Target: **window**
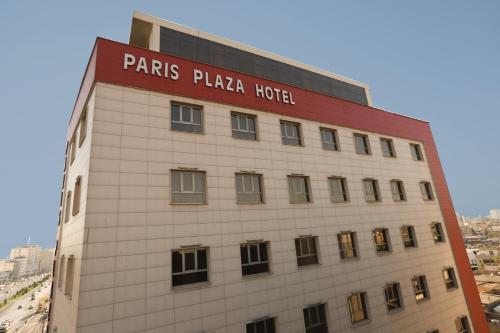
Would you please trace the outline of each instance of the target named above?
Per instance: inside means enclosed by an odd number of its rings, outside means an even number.
[[[248,203],[263,203],[262,180],[262,175],[255,174],[237,173],[236,176],[236,185],[237,203],[243,204]]]
[[[428,182],[422,181],[424,182],[420,182],[420,187],[424,201],[430,201],[434,200],[434,197],[431,184],[432,183]]]
[[[80,210],[81,190],[81,176],[79,176],[76,180],[74,190],[73,204],[72,211],[72,215],[74,216],[78,214]]]
[[[207,254],[208,248],[188,248],[184,249],[174,250],[172,253],[172,287],[188,284],[203,282],[208,282]]]
[[[332,203],[338,203],[345,202],[349,201],[348,193],[347,184],[346,178],[340,177],[329,177],[328,179],[329,183],[331,200]]]
[[[71,166],[74,161],[76,156],[76,145],[75,138],[76,134],[74,134],[70,142],[70,164]],[[76,130],[75,131],[76,133]]]
[[[456,276],[453,268],[451,267],[447,267],[449,268],[444,268],[442,271],[443,277],[445,284],[447,290],[451,289],[458,288],[458,286]]]
[[[386,284],[385,289],[385,299],[388,312],[389,311],[391,311],[402,308],[402,301],[401,296],[400,287],[399,283],[389,283],[391,284]]]
[[[172,170],[172,204],[204,204],[206,201],[205,190],[206,192],[205,179],[205,172],[197,171],[190,171]]]
[[[415,232],[414,227],[405,225],[401,227],[401,233],[404,247],[406,248],[417,247]]]
[[[71,200],[71,191],[68,191],[66,195],[66,201],[65,205],[64,220],[66,222],[68,222],[70,218],[70,214]]]
[[[387,252],[391,251],[390,244],[389,236],[389,232],[387,228],[377,228],[373,230],[373,235],[377,253],[378,252]]]
[[[342,232],[338,234],[337,234],[340,256],[343,259],[348,258],[352,258],[357,257],[357,253],[355,237],[355,233],[353,232]]]
[[[250,243],[241,244],[240,247],[242,269],[242,273],[244,276],[247,275],[256,274],[265,272],[269,272],[268,249],[268,242],[248,242]]]
[[[65,257],[63,254],[60,259],[59,271],[58,276],[58,287],[61,291],[62,289],[64,284],[64,280],[65,262]]]
[[[398,180],[391,180],[390,182],[392,193],[393,200],[397,202],[404,201],[406,200],[406,196],[404,186],[402,181]]]
[[[473,332],[471,331],[467,316],[464,316],[457,318],[455,321],[457,332],[464,333],[469,333]]]
[[[288,145],[292,145],[299,146],[303,144],[301,136],[300,125],[301,124],[283,121],[280,121],[282,141],[283,144]]]
[[[444,242],[444,234],[441,223],[438,223],[436,222],[431,224],[431,231],[435,242]]]
[[[423,157],[420,146],[419,144],[414,144],[410,143],[410,149],[413,160],[418,161],[423,161]]]
[[[171,103],[171,129],[177,131],[196,133],[202,133],[202,107],[182,104],[176,103]]]
[[[314,305],[303,309],[305,329],[307,333],[328,333],[328,328],[325,309],[325,304],[317,304],[319,305]]]
[[[79,146],[81,147],[86,137],[87,131],[87,109],[86,107],[81,116],[80,122],[79,137]]]
[[[381,138],[380,141],[381,141],[382,151],[384,157],[388,157],[395,158],[396,156],[393,140],[385,138]]]
[[[427,285],[426,277],[423,275],[421,276],[417,276],[412,279],[412,283],[414,290],[416,302],[421,301],[429,298],[430,294],[429,296]]]
[[[381,199],[378,185],[378,181],[374,179],[364,179],[363,182],[363,187],[364,191],[365,199],[368,202],[374,202],[381,201]]]
[[[69,256],[67,260],[66,276],[65,279],[64,294],[70,298],[71,300],[72,294],[73,285],[74,269],[74,256]]]
[[[359,154],[370,155],[371,153],[369,145],[369,140],[367,135],[355,133],[354,135],[355,145],[355,152]]]
[[[366,300],[366,293],[362,292],[358,293],[355,293],[348,297],[348,307],[350,315],[351,324],[355,324],[363,321],[368,320],[368,314]]]
[[[309,237],[305,237],[295,238],[295,242],[297,261],[298,266],[302,266],[314,264],[318,264],[318,256],[316,243],[317,241],[317,237],[307,236]]]
[[[337,151],[339,150],[337,131],[332,129],[324,128],[320,128],[320,132],[322,144],[323,149]]]
[[[275,327],[275,319],[273,318],[267,318],[265,319],[257,320],[253,322],[246,325],[246,333],[274,333],[276,332]]]
[[[231,115],[232,137],[237,139],[252,140],[257,140],[256,127],[256,116],[253,115],[243,114],[233,112]]]
[[[289,191],[290,203],[302,203],[311,202],[311,197],[309,183],[309,177],[303,176],[287,176],[288,182]]]

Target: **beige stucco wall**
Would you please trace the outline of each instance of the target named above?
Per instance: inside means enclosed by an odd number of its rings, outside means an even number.
[[[334,152],[321,149],[318,123],[250,110],[98,83],[90,100],[94,121],[88,125],[92,133],[92,148],[84,146],[80,157],[70,169],[69,179],[82,172],[87,180],[85,168],[90,167],[88,190],[82,191],[82,207],[88,232],[84,235],[82,221],[77,219],[64,225],[61,253],[72,251],[83,259],[80,279],[76,275],[74,286],[80,290],[71,301],[57,294],[54,324],[69,328],[76,320],[77,332],[227,332],[245,332],[245,324],[259,317],[277,316],[278,333],[304,332],[302,309],[307,305],[322,302],[328,303],[328,324],[331,332],[422,332],[437,327],[441,333],[455,332],[454,320],[457,316],[468,314],[461,289],[447,292],[440,272],[443,267],[454,265],[449,243],[435,244],[428,224],[442,221],[438,201],[423,202],[418,182],[431,179],[427,162],[415,162],[410,156],[409,141],[394,137],[397,159],[383,158],[378,134],[368,133],[373,154],[365,157],[354,153],[353,129],[337,127],[342,151]],[[209,246],[209,286],[171,290],[171,249],[190,244]],[[180,167],[198,168],[207,172],[208,205],[170,206],[170,170]],[[250,278],[241,276],[239,244],[252,239],[270,240],[271,273]],[[204,135],[170,131],[170,100],[204,105]],[[239,170],[256,171],[263,174],[266,203],[261,205],[236,205],[234,175]],[[297,269],[293,238],[309,233],[319,237],[320,265]],[[257,114],[259,142],[236,140],[231,137],[230,110]],[[289,204],[286,174],[303,173],[311,178],[313,204]],[[351,329],[345,297],[354,291],[367,291],[371,321]],[[358,260],[340,261],[336,233],[346,230],[356,231],[360,253]],[[282,146],[279,123],[280,118],[301,122],[305,147]],[[387,314],[382,287],[386,282],[400,281],[405,308],[402,312]],[[326,179],[332,174],[347,177],[351,202],[331,204]],[[374,227],[389,227],[393,253],[385,256],[376,255],[371,232]],[[410,280],[416,274],[426,274],[431,298],[416,305]],[[361,181],[366,176],[378,179],[382,197],[382,203],[365,203]],[[418,249],[404,249],[399,228],[404,224],[415,225]],[[401,203],[392,202],[389,181],[394,178],[403,179],[408,200]],[[85,235],[86,248],[81,247]]]

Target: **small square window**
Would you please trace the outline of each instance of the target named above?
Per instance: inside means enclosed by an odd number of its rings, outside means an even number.
[[[326,317],[325,304],[317,304],[319,305],[310,306],[303,309],[305,329],[306,333],[328,333],[328,327]]]
[[[414,228],[415,227],[406,225],[401,227],[401,233],[404,247],[407,248],[417,247],[416,237]]]
[[[368,320],[368,312],[366,300],[366,292],[361,292],[359,293],[354,293],[348,297],[348,307],[350,315],[351,324],[355,324],[363,321]]]
[[[373,235],[376,248],[376,251],[379,253],[386,252],[390,252],[391,250],[389,234],[389,230],[386,228],[377,228],[373,230]]]
[[[172,251],[172,287],[203,282],[208,282],[208,275],[207,248],[186,248]]]
[[[311,197],[309,177],[303,176],[287,176],[289,192],[290,203],[307,203],[312,201]]]
[[[248,242],[250,243],[241,244],[240,247],[242,270],[242,275],[249,275],[267,272],[269,272],[268,246],[268,242]]]
[[[412,283],[414,290],[415,298],[417,302],[425,300],[429,298],[430,296],[428,290],[427,283],[425,275],[420,275],[422,276],[417,276],[412,279]]]
[[[280,121],[281,133],[282,139],[282,143],[285,145],[292,145],[299,146],[303,145],[301,133],[300,124],[291,122],[284,121]]]
[[[441,223],[436,222],[431,224],[431,231],[435,242],[444,242],[445,238],[444,237],[444,232]]]
[[[414,144],[410,143],[410,149],[413,160],[418,161],[423,161],[423,157],[421,149],[419,144]]]
[[[447,267],[449,268],[444,268],[442,271],[442,273],[445,284],[447,290],[458,288],[458,285],[454,270],[452,267]]]
[[[196,171],[172,170],[171,177],[171,184],[172,204],[202,204],[206,203],[206,182],[205,178],[206,178],[205,172]]]
[[[243,173],[236,173],[236,185],[237,203],[242,204],[263,203],[262,179],[262,175],[257,174]]]
[[[233,138],[247,140],[253,140],[253,141],[257,140],[256,121],[256,116],[247,114],[232,112],[231,114],[232,136]]]
[[[472,332],[469,324],[467,316],[464,316],[457,318],[455,321],[457,332],[462,333],[470,333]]]
[[[389,283],[391,284],[386,284],[385,289],[385,298],[387,309],[390,312],[395,310],[400,309],[403,307],[401,296],[400,286],[399,283]]]
[[[275,325],[275,318],[268,318],[264,319],[260,319],[246,325],[246,333],[274,333],[276,332]]]
[[[422,194],[423,200],[426,201],[432,201],[434,200],[434,196],[431,183],[429,182],[422,181],[421,183],[420,181],[420,187]]]
[[[406,196],[404,186],[402,181],[398,180],[391,180],[390,182],[392,193],[393,200],[397,202],[406,201]]]
[[[337,203],[348,202],[349,200],[347,184],[347,182],[346,178],[340,177],[329,177],[328,179],[329,183],[331,202],[333,203]]]
[[[370,155],[371,153],[369,142],[369,139],[367,135],[356,133],[354,133],[355,149],[355,150],[357,154]]]
[[[171,103],[171,130],[178,131],[194,133],[202,133],[202,107],[178,103]]]
[[[337,233],[338,245],[339,245],[340,257],[343,259],[349,258],[353,258],[357,257],[356,238],[356,236],[354,232],[342,232],[338,234]]]
[[[311,237],[301,237],[295,239],[295,246],[296,250],[297,262],[298,266],[302,266],[314,264],[318,264],[317,241],[317,237]]]
[[[337,151],[339,150],[338,139],[337,131],[332,129],[324,128],[320,128],[320,130],[322,145],[323,149]]]
[[[386,157],[395,158],[396,156],[395,148],[394,147],[393,141],[392,139],[382,138],[380,139],[381,143],[383,156]]]
[[[364,191],[365,199],[368,202],[376,202],[381,201],[381,198],[377,180],[373,179],[363,179],[363,187]]]

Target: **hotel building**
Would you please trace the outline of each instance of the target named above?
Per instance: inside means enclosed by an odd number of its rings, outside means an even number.
[[[487,327],[429,123],[372,107],[368,85],[280,56],[140,13],[133,14],[129,45],[97,37],[69,122],[49,328],[49,333],[174,332],[179,333],[408,332],[487,332]]]

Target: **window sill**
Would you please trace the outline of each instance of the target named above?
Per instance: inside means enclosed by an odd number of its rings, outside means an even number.
[[[404,311],[404,307],[402,306],[396,309],[391,310],[387,310],[387,314],[392,315],[392,314],[396,314],[400,313]]]
[[[171,289],[172,292],[180,292],[188,290],[199,289],[200,289],[212,286],[210,285],[212,284],[208,281],[204,281],[206,282],[201,282],[183,285],[177,286],[172,286]]]
[[[263,272],[252,274],[242,275],[242,280],[249,280],[261,278],[263,277],[272,275],[272,273],[268,271],[269,272]]]
[[[369,324],[371,321],[371,319],[367,318],[369,319],[364,319],[364,320],[353,323],[351,323],[351,328],[355,328]]]
[[[318,261],[318,263],[309,264],[300,266],[298,264],[297,267],[298,271],[304,271],[313,269],[319,267],[317,266],[321,266],[321,265]]]

